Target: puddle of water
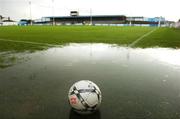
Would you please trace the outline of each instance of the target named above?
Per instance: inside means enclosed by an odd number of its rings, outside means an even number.
[[[17,53],[5,52],[1,54],[0,55],[0,69],[1,69],[13,66],[13,65],[27,61],[29,59],[26,55],[26,57],[23,56],[27,53],[23,52],[25,53]]]
[[[53,118],[68,119],[81,118],[73,113],[70,108],[67,101],[67,93],[71,85],[75,82],[81,80],[90,80],[98,84],[103,94],[103,101],[99,112],[94,115],[89,117],[107,119],[125,118],[142,119],[146,118],[150,119],[159,118],[171,118],[175,119],[180,117],[180,59],[180,50],[169,49],[165,48],[153,48],[141,49],[139,48],[133,49],[125,47],[120,47],[115,45],[99,44],[73,44],[60,48],[52,48],[45,51],[41,51],[29,54],[23,54],[24,57],[29,59],[25,61],[4,69],[0,69],[0,111],[0,117],[5,118]]]

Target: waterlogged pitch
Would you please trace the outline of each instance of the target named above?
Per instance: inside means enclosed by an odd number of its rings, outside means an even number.
[[[117,119],[117,117],[121,119],[180,119],[180,72],[180,30],[171,28],[141,27],[108,27],[102,26],[98,27],[94,26],[58,26],[54,27],[48,26],[30,26],[26,27],[0,27],[0,118],[5,119],[81,119]],[[97,84],[101,90],[103,99],[99,111],[91,115],[85,116],[78,115],[72,111],[68,103],[68,92],[71,85],[80,80],[90,80]]]

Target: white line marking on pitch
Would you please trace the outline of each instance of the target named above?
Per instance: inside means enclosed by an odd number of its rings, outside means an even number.
[[[130,44],[128,47],[132,47],[140,41],[144,39],[144,38],[148,36],[158,29],[159,28],[156,28],[147,33],[143,35]]]
[[[54,47],[58,47],[63,45],[56,45],[45,43],[32,42],[28,41],[19,41],[6,39],[0,39],[0,41],[10,42],[23,43],[35,45],[44,45]]]

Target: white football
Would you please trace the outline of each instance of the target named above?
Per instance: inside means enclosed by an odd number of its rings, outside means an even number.
[[[91,81],[87,80],[81,80],[83,81],[79,81],[72,85],[69,91],[68,95],[69,103],[73,109],[75,111],[81,114],[88,114],[96,111],[100,105],[101,103],[102,97],[101,92],[99,88],[96,84]]]

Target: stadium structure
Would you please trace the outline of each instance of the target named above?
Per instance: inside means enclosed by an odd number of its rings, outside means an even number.
[[[165,18],[161,17],[147,18],[148,17],[138,16],[134,16],[116,15],[83,15],[83,16],[78,14],[80,13],[77,11],[71,11],[70,14],[70,16],[51,16],[43,17],[40,19],[33,20],[29,20],[23,19],[16,23],[8,18],[7,18],[0,16],[0,25],[9,25],[7,24],[23,26],[27,25],[31,25],[31,23],[34,25],[94,25],[99,26],[97,25],[102,25],[107,26],[105,25],[112,26],[170,26],[173,22],[166,21]]]
[[[165,20],[165,18],[161,17],[148,18],[140,16],[140,17],[138,16],[128,17],[124,15],[93,15],[81,16],[78,11],[71,11],[70,14],[70,16],[54,16],[44,17],[40,20],[36,20],[35,19],[34,24],[49,25],[53,24],[58,25],[103,25],[128,26],[154,26],[167,25],[168,21]]]
[[[180,18],[179,21],[175,23],[175,28],[180,28]]]
[[[0,26],[6,26],[13,25],[17,25],[17,22],[13,20],[10,19],[10,17],[5,17],[1,15],[0,16]]]
[[[131,25],[134,26],[142,25],[147,26],[160,26],[167,25],[165,24],[169,22],[164,19],[166,18],[160,17],[149,18],[141,16],[140,17],[138,16],[134,17],[126,17],[126,23]]]
[[[92,24],[92,25],[103,24],[124,24],[126,21],[126,17],[122,15],[99,15],[95,16],[70,16],[54,17],[45,17],[46,20],[50,22],[53,22],[53,18],[56,25],[60,25],[58,24],[62,25],[74,24],[79,25],[77,24],[81,25]]]

